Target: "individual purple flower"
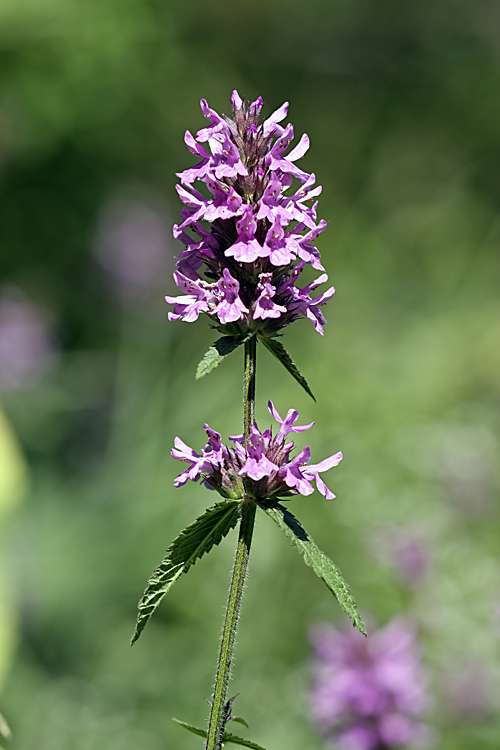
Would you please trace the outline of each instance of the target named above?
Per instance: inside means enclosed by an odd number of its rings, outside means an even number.
[[[270,261],[273,266],[287,266],[297,257],[296,248],[296,244],[288,237],[284,231],[279,217],[276,217],[272,226],[267,233],[264,247],[267,251]]]
[[[201,474],[210,470],[216,460],[216,455],[211,449],[206,455],[205,450],[198,454],[183,442],[180,438],[176,437],[174,441],[174,447],[171,451],[171,455],[175,458],[190,463],[190,467],[175,478],[174,487],[179,487],[185,484],[189,480],[196,481],[200,478]]]
[[[279,318],[282,313],[287,311],[286,307],[276,304],[272,299],[276,294],[276,288],[269,282],[273,275],[270,273],[266,274],[261,274],[261,278],[256,290],[260,294],[255,303],[253,311],[253,319],[259,318],[263,319],[268,318]]]
[[[309,480],[304,474],[302,467],[307,464],[310,459],[310,449],[307,445],[303,450],[293,461],[285,463],[279,470],[280,476],[284,481],[286,485],[289,489],[306,496],[313,493],[314,489]]]
[[[320,309],[320,305],[324,304],[327,300],[331,298],[335,292],[334,287],[331,287],[321,295],[311,299],[311,291],[321,284],[327,281],[328,275],[324,274],[302,289],[295,286],[290,287],[290,291],[293,297],[293,301],[289,305],[290,310],[311,320],[319,333],[323,336],[323,326],[326,321]]]
[[[210,285],[200,279],[194,280],[189,278],[178,271],[173,274],[178,288],[188,293],[183,296],[175,297],[166,296],[165,299],[170,303],[176,305],[174,313],[168,312],[168,320],[177,320],[182,319],[191,322],[197,319],[200,313],[210,311],[211,303],[215,306],[216,298],[212,289],[213,285]]]
[[[243,314],[249,312],[242,302],[238,295],[239,287],[239,283],[234,279],[226,268],[223,273],[223,277],[217,282],[217,287],[220,297],[219,303],[214,310],[218,315],[220,321],[224,324],[236,321],[243,317]]]
[[[194,136],[187,131],[184,139],[190,152],[201,159],[199,163],[179,174],[178,194],[184,204],[180,223],[174,227],[174,236],[184,244],[185,250],[177,256],[176,284],[186,277],[196,280],[197,290],[189,292],[191,299],[182,301],[175,297],[166,297],[166,301],[177,306],[168,319],[193,322],[203,311],[216,328],[223,326],[223,333],[240,337],[248,333],[270,338],[301,316],[311,318],[318,332],[323,333],[324,317],[319,309],[333,294],[333,287],[326,292],[313,297],[313,290],[327,279],[326,274],[302,288],[295,286],[305,265],[323,271],[319,252],[313,243],[326,226],[326,221],[316,219],[317,198],[322,188],[315,185],[315,176],[300,169],[296,163],[309,149],[309,138],[304,134],[295,148],[289,149],[293,136],[293,125],[278,125],[287,116],[287,102],[261,123],[263,103],[260,97],[254,103],[243,100],[235,90],[232,96],[232,118],[221,116],[201,100],[202,113],[210,124]],[[202,283],[216,285],[222,278],[224,286],[228,273],[238,286],[238,299],[229,305],[238,305],[228,310],[226,297],[221,304],[212,305],[208,301]],[[211,193],[209,198],[193,187],[196,181],[203,182]]]
[[[268,219],[270,223],[274,223],[277,218],[283,226],[287,226],[294,218],[294,213],[288,209],[282,198],[282,192],[283,186],[279,179],[273,175],[270,180],[263,194],[259,203],[259,208],[256,215],[256,220]]]
[[[247,445],[247,458],[239,473],[242,476],[246,476],[253,480],[258,481],[274,472],[278,472],[279,468],[276,464],[269,460],[265,454],[265,448],[269,445],[269,441],[262,435],[255,426],[251,426],[249,439]]]
[[[357,631],[342,632],[329,625],[321,625],[314,628],[311,634],[311,641],[315,650],[313,662],[313,684],[309,695],[311,711],[318,728],[326,739],[342,750],[386,750],[405,747],[428,747],[432,744],[433,734],[429,727],[421,721],[430,704],[414,625],[403,618],[392,620],[388,625],[365,638]]]
[[[294,445],[293,441],[285,444],[285,439],[290,432],[300,432],[310,428],[314,423],[303,426],[295,426],[298,416],[297,410],[290,410],[283,421],[273,404],[269,400],[269,411],[281,426],[274,438],[271,429],[260,432],[256,425],[251,425],[250,436],[245,446],[241,435],[230,437],[234,447],[229,448],[221,444],[220,435],[204,425],[209,441],[200,454],[194,451],[177,438],[171,452],[174,457],[191,465],[174,480],[174,487],[182,486],[189,479],[196,481],[203,479],[204,483],[226,497],[242,499],[245,495],[260,502],[275,499],[286,499],[296,494],[309,495],[315,490],[310,482],[315,481],[320,492],[328,498],[335,497],[319,477],[319,473],[337,465],[343,457],[340,451],[319,464],[309,466],[310,448],[306,447],[292,460],[290,455]]]
[[[229,191],[225,190],[217,180],[208,177],[207,182],[207,186],[214,196],[205,212],[204,217],[205,220],[211,222],[217,219],[228,219],[232,217],[240,216],[244,211],[244,207],[241,196],[231,187]]]
[[[238,261],[245,263],[253,263],[258,257],[266,257],[266,249],[256,240],[255,235],[257,228],[257,223],[253,215],[252,205],[247,204],[244,208],[243,215],[236,223],[236,229],[238,233],[238,240],[224,251],[226,256],[232,256]]]
[[[319,474],[332,468],[338,465],[342,458],[342,453],[339,452],[317,464],[307,466],[303,472],[304,476],[310,480],[314,479],[318,489],[328,500],[336,498],[335,496],[325,484]]]
[[[287,436],[292,432],[301,432],[309,429],[315,424],[313,422],[307,425],[301,426],[295,424],[299,416],[299,412],[294,409],[289,409],[286,416],[283,420],[275,407],[272,401],[268,401],[268,409],[276,421],[280,424],[280,429],[276,439],[282,438],[280,439],[284,442]]]
[[[302,183],[306,182],[310,175],[299,168],[293,163],[305,154],[309,148],[309,137],[304,133],[299,143],[288,155],[284,155],[284,151],[288,148],[294,136],[293,126],[290,123],[286,128],[283,134],[274,145],[270,152],[270,161],[269,166],[271,170],[283,173],[288,173],[296,177]]]

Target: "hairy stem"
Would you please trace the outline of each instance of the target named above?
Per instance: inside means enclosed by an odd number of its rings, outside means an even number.
[[[230,674],[234,643],[253,533],[256,505],[252,500],[244,498],[241,505],[241,517],[238,542],[229,592],[222,637],[206,745],[206,750],[221,750],[222,742],[229,711],[227,700],[227,690]],[[254,337],[245,343],[244,396],[244,435],[245,443],[249,436],[250,426],[254,421],[255,403],[256,341]]]
[[[255,419],[255,388],[256,366],[256,357],[257,339],[253,336],[245,342],[245,356],[244,379],[243,405],[244,443],[248,440],[251,426]]]

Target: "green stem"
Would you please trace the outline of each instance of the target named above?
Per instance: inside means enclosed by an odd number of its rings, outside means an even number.
[[[243,421],[244,425],[244,444],[246,445],[249,435],[251,426],[254,422],[255,418],[255,388],[256,366],[256,353],[257,341],[255,336],[253,336],[245,342],[245,357],[244,380],[244,391],[243,395],[244,409]]]
[[[241,517],[238,542],[229,592],[220,650],[207,738],[206,750],[221,750],[222,741],[228,716],[227,689],[230,675],[234,644],[252,538],[256,508],[256,504],[250,498],[244,498],[241,505]],[[256,359],[256,341],[254,337],[245,343],[244,398],[244,438],[246,444],[255,413],[255,381]]]

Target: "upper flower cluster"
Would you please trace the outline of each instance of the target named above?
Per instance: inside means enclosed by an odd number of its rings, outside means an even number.
[[[185,141],[188,149],[202,160],[197,165],[178,174],[182,183],[176,187],[184,205],[180,224],[174,226],[174,236],[185,244],[185,250],[178,257],[174,278],[182,296],[165,298],[176,309],[168,315],[170,320],[195,321],[201,312],[205,313],[218,325],[228,326],[235,335],[258,330],[265,335],[271,335],[301,316],[309,318],[322,335],[325,319],[319,307],[335,294],[333,286],[318,296],[313,291],[328,278],[324,273],[305,287],[296,286],[304,268],[309,263],[315,270],[323,271],[318,250],[313,243],[326,226],[326,220],[317,221],[316,208],[321,186],[314,187],[315,175],[304,172],[295,163],[309,149],[309,137],[304,134],[294,149],[285,153],[294,136],[292,124],[283,127],[279,124],[287,115],[288,103],[284,104],[261,124],[262,97],[249,104],[234,91],[232,97],[233,119],[218,114],[201,99],[202,112],[210,124],[193,135],[186,130]],[[196,180],[206,183],[208,198],[192,186]],[[296,179],[296,191],[289,195],[285,195]]]
[[[328,500],[336,497],[324,483],[319,474],[337,465],[343,457],[340,451],[316,465],[308,465],[311,456],[310,448],[306,447],[292,460],[289,455],[294,445],[293,441],[285,443],[289,434],[309,429],[314,423],[303,426],[294,425],[298,418],[298,411],[291,409],[283,420],[270,400],[269,410],[280,426],[277,435],[273,438],[271,428],[261,433],[254,424],[245,447],[242,435],[230,437],[234,447],[229,448],[222,444],[221,435],[204,424],[208,437],[208,443],[199,455],[176,436],[171,453],[173,457],[189,463],[189,467],[175,479],[174,486],[178,487],[190,480],[196,481],[202,478],[205,485],[228,498],[241,498],[245,495],[256,500],[265,500],[289,497],[298,494],[309,495],[315,490],[310,482],[315,481],[318,489]]]
[[[321,730],[340,750],[386,750],[404,747],[427,747],[431,744],[432,734],[429,728],[417,719],[429,708],[429,697],[427,693],[414,628],[408,621],[397,618],[365,640],[358,631],[341,632],[330,626],[320,626],[311,634],[316,653],[314,665],[315,680],[311,693],[311,708]]]

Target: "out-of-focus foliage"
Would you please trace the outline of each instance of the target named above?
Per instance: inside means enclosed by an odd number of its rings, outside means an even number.
[[[210,377],[194,382],[195,367],[214,338],[203,324],[166,323],[163,295],[173,293],[170,276],[177,248],[168,231],[179,212],[173,174],[194,163],[182,143],[183,132],[204,126],[197,101],[204,96],[217,111],[228,111],[232,88],[253,98],[262,93],[268,115],[286,99],[298,134],[309,133],[312,146],[302,164],[325,188],[318,208],[330,224],[318,245],[337,293],[327,307],[324,339],[304,320],[288,331],[284,342],[317,397],[317,406],[261,346],[257,387],[259,425],[269,422],[265,406],[270,397],[281,412],[295,405],[303,423],[317,420],[311,450],[318,460],[341,448],[345,457],[331,482],[338,499],[328,504],[320,495],[294,500],[289,507],[345,574],[364,616],[382,624],[404,613],[417,619],[435,707],[428,719],[439,731],[439,749],[499,747],[500,591],[498,479],[499,425],[500,59],[498,6],[490,0],[402,3],[391,0],[257,0],[252,3],[146,0],[5,0],[0,5],[0,215],[2,300],[21,300],[39,313],[53,355],[40,368],[28,336],[8,340],[30,371],[1,385],[2,404],[27,456],[33,479],[29,500],[20,507],[4,548],[17,607],[19,648],[1,695],[1,709],[13,731],[12,750],[178,749],[199,747],[201,742],[170,721],[171,716],[204,726],[235,539],[233,534],[182,578],[152,619],[139,643],[130,650],[138,597],[168,545],[213,499],[200,487],[171,488],[176,469],[168,453],[176,434],[189,444],[201,444],[204,421],[226,436],[240,430],[241,361],[236,351]],[[252,739],[272,750],[322,746],[308,719],[304,697],[309,679],[307,630],[313,620],[343,623],[339,608],[264,514],[259,515],[239,633],[232,691],[241,692],[234,709],[249,721]],[[426,574],[409,580],[401,540],[415,539],[428,558]]]
[[[5,547],[5,529],[10,515],[26,495],[28,473],[18,445],[4,414],[0,410],[0,537],[2,541],[2,551]],[[4,681],[12,660],[16,637],[16,614],[12,596],[16,583],[15,578],[11,573],[3,550],[0,559],[0,687]],[[0,726],[0,737],[4,735]]]

